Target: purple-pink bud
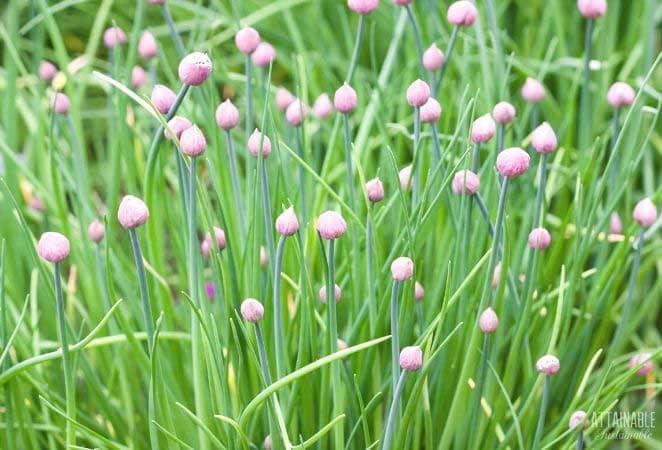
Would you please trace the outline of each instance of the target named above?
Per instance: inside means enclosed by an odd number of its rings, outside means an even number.
[[[529,167],[530,157],[527,152],[518,147],[514,147],[503,150],[497,157],[496,164],[497,169],[502,176],[510,178],[518,177],[527,171]]]
[[[492,288],[497,288],[501,277],[501,273],[502,269],[501,263],[497,263],[494,270],[492,279],[491,284]]]
[[[546,229],[542,227],[538,227],[531,231],[528,237],[528,241],[529,247],[539,250],[544,250],[550,245],[551,241],[551,237],[550,233]]]
[[[190,157],[196,157],[202,154],[206,150],[207,144],[204,134],[196,124],[183,131],[180,138],[180,146],[182,153]]]
[[[87,230],[89,238],[95,243],[99,243],[104,238],[105,234],[105,227],[103,223],[96,219],[94,219],[89,225]]]
[[[214,226],[213,229],[214,235],[214,239],[216,243],[217,249],[222,250],[226,248],[226,238],[224,230],[220,227]]]
[[[420,109],[420,119],[422,123],[426,123],[430,124],[434,123],[438,121],[440,117],[442,112],[442,108],[439,102],[434,98],[430,97],[424,105]]]
[[[201,244],[201,250],[204,257],[207,258],[209,255],[211,250],[215,242],[216,248],[220,251],[224,250],[226,246],[226,238],[224,230],[219,227],[214,226],[213,228],[214,236],[214,240],[209,232],[206,233],[204,238]]]
[[[653,363],[650,358],[651,358],[651,353],[642,353],[634,356],[630,359],[628,365],[630,369],[635,369],[633,368],[639,367],[636,374],[640,376],[645,376],[649,374],[653,369]]]
[[[260,321],[264,315],[264,308],[262,304],[257,300],[253,298],[248,298],[243,301],[240,307],[241,314],[245,320],[252,323],[256,323]]]
[[[379,202],[383,199],[385,194],[383,184],[380,179],[377,177],[368,181],[365,186],[368,198],[370,202],[375,203]]]
[[[531,145],[536,151],[543,154],[552,153],[557,147],[557,138],[554,131],[548,122],[543,122],[532,132]]]
[[[45,207],[43,201],[40,197],[36,196],[32,196],[28,201],[29,207],[39,213],[43,213],[45,211]]]
[[[138,45],[138,52],[141,58],[145,60],[151,59],[157,56],[158,52],[158,46],[156,40],[151,32],[145,30],[141,35]]]
[[[259,263],[262,268],[266,267],[268,263],[268,257],[266,249],[264,246],[260,246],[259,255]]]
[[[581,425],[581,428],[584,429],[589,426],[587,419],[586,421],[587,416],[586,412],[582,410],[578,410],[573,412],[569,420],[568,426],[571,430]]]
[[[367,15],[375,11],[379,4],[379,0],[348,0],[347,2],[349,9],[361,15]]]
[[[618,213],[614,211],[611,215],[610,220],[610,233],[613,234],[621,234],[623,229],[623,225],[620,217]]]
[[[345,340],[341,339],[337,339],[336,344],[337,344],[337,348],[339,351],[344,350],[348,348],[348,344]]]
[[[287,88],[279,87],[276,93],[276,105],[279,110],[284,112],[295,99],[295,98]]]
[[[607,8],[607,4],[606,0],[577,0],[577,6],[582,16],[590,19],[594,19],[598,18],[602,16],[606,13]]]
[[[334,103],[335,107],[340,113],[347,114],[351,112],[356,108],[358,100],[357,99],[357,93],[348,83],[344,83],[341,87],[337,89],[334,95]]]
[[[319,119],[324,119],[330,116],[333,111],[333,105],[327,93],[323,93],[318,96],[313,105],[313,114]]]
[[[641,227],[647,228],[651,226],[656,222],[657,218],[657,209],[655,205],[650,198],[647,197],[639,201],[635,206],[633,213],[633,218],[638,222]]]
[[[479,320],[479,326],[482,332],[486,334],[490,334],[494,333],[497,329],[499,324],[499,320],[497,314],[490,306],[481,313]]]
[[[515,118],[516,114],[516,110],[514,106],[508,102],[504,101],[501,101],[494,106],[492,113],[492,115],[495,121],[500,124],[507,124],[511,122]]]
[[[610,105],[614,108],[620,108],[626,106],[630,106],[634,102],[636,95],[635,91],[631,86],[626,83],[622,82],[614,82],[610,87],[607,94],[607,100]]]
[[[168,127],[164,131],[165,138],[169,140],[173,139],[173,134],[172,136],[171,131],[177,139],[181,139],[180,138],[183,132],[192,126],[192,124],[187,118],[180,116],[175,116],[167,123]]]
[[[40,257],[46,261],[56,263],[60,262],[66,258],[70,252],[70,246],[69,241],[63,234],[56,232],[46,232],[42,234],[37,246],[37,250]]]
[[[215,116],[217,125],[222,129],[227,130],[233,129],[238,125],[239,121],[239,111],[229,98],[220,104],[216,110]]]
[[[413,277],[414,267],[414,263],[410,258],[406,257],[398,257],[392,262],[391,267],[392,278],[396,281],[402,282],[408,280]]]
[[[323,304],[327,302],[327,292],[326,285],[325,285],[320,288],[318,293],[320,300]],[[336,284],[334,284],[334,299],[337,304],[341,299],[342,292],[340,287]]]
[[[208,79],[212,71],[212,63],[209,57],[206,53],[198,52],[194,52],[185,56],[181,61],[179,65],[178,72],[180,80],[186,85],[195,86],[202,84]]]
[[[289,124],[296,127],[300,126],[303,122],[307,116],[308,112],[308,108],[304,103],[297,99],[291,103],[288,107],[286,111],[286,119]]]
[[[125,32],[121,28],[114,26],[105,30],[103,37],[104,43],[107,48],[112,49],[116,46],[126,43],[127,39]]]
[[[147,75],[145,71],[142,67],[138,66],[134,66],[132,70],[131,78],[131,82],[134,88],[139,88],[145,85],[147,80]]]
[[[270,435],[267,435],[264,440],[263,445],[264,449],[267,450],[272,450],[272,439]]]
[[[490,114],[485,114],[474,121],[471,128],[471,138],[474,143],[484,143],[489,141],[494,135],[496,131],[496,125],[493,119]]]
[[[451,187],[454,193],[459,195],[460,194],[473,195],[479,190],[480,186],[480,181],[479,176],[475,173],[469,170],[461,170],[456,173],[453,179]]]
[[[399,171],[398,175],[400,184],[402,190],[406,192],[410,188],[412,183],[410,181],[411,177],[412,165],[408,165]]]
[[[341,215],[334,211],[326,211],[319,215],[316,221],[316,228],[322,238],[328,240],[335,240],[342,236],[347,230],[347,224]]]
[[[289,207],[282,213],[277,218],[275,223],[275,227],[278,233],[284,236],[292,236],[297,232],[299,228],[299,224],[298,219],[294,211],[293,207]]]
[[[176,99],[176,95],[171,89],[164,85],[160,84],[156,84],[152,90],[151,96],[151,100],[157,110],[162,114],[167,114],[174,103]]]
[[[415,108],[419,108],[425,104],[428,100],[430,98],[431,92],[429,85],[421,79],[418,79],[411,83],[406,92],[406,97],[408,102],[411,106]]]
[[[543,355],[536,363],[536,368],[539,373],[549,376],[555,375],[560,369],[560,362],[558,358],[552,355]]]
[[[420,346],[410,346],[403,348],[401,352],[400,351],[399,362],[400,366],[403,370],[411,372],[419,370],[421,368],[423,360],[423,354]]]
[[[47,82],[51,82],[56,75],[57,75],[58,71],[57,67],[51,62],[47,60],[41,62],[38,70],[39,76],[43,81]]]
[[[434,71],[438,70],[442,67],[445,62],[445,55],[437,46],[434,42],[429,48],[424,51],[422,58],[422,63],[426,70],[430,71]]]
[[[132,195],[125,195],[123,198],[119,206],[117,216],[119,221],[123,228],[128,229],[134,229],[144,224],[149,217],[149,211],[147,206],[144,201],[137,197]]]
[[[70,106],[69,98],[65,93],[58,92],[53,96],[52,105],[53,109],[56,114],[66,114],[69,112]]]
[[[265,67],[270,65],[276,58],[277,54],[275,48],[270,44],[266,42],[260,42],[251,55],[252,63],[258,67]]]
[[[267,158],[271,151],[271,142],[269,138],[258,130],[256,127],[255,129],[249,138],[247,145],[250,153],[257,158],[260,153],[260,145],[262,145],[262,158]]]
[[[254,28],[250,27],[246,27],[238,31],[235,37],[235,43],[238,49],[243,53],[248,55],[254,52],[258,46],[260,42],[260,36],[258,32]]]
[[[545,95],[545,89],[543,85],[538,81],[528,76],[521,90],[521,94],[523,98],[526,102],[535,104],[540,102],[544,99]]]
[[[213,282],[208,282],[206,283],[205,284],[205,292],[209,300],[213,300],[215,298],[216,292],[215,286]]]
[[[420,302],[424,299],[425,291],[422,285],[417,281],[415,282],[414,291],[414,298],[416,302]]]
[[[414,1],[412,0],[393,0],[393,3],[398,6],[406,6],[412,3]]]
[[[461,0],[455,2],[450,5],[447,11],[447,20],[452,24],[456,26],[463,26],[468,27],[473,25],[478,16],[478,11],[473,3],[467,0]]]

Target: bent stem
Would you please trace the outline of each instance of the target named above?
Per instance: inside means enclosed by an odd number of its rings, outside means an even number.
[[[179,57],[182,58],[185,54],[185,48],[182,40],[176,28],[176,26],[166,3],[164,2],[161,6],[161,11],[164,19],[168,27],[171,37],[175,44],[176,49]]]
[[[280,379],[283,375],[283,370],[286,369],[284,356],[285,348],[283,333],[282,318],[280,291],[280,287],[282,260],[284,251],[285,240],[285,236],[281,236],[279,240],[275,259],[273,279],[274,330],[275,338],[276,360],[276,376]]]
[[[395,425],[399,403],[404,387],[407,372],[403,372],[400,376],[395,387],[394,393],[389,412],[384,435],[382,450],[390,450],[393,432]]]
[[[346,83],[350,84],[356,68],[359,53],[365,29],[365,16],[360,14],[359,19],[357,34],[355,44],[352,55],[351,60],[346,79]]]
[[[151,305],[144,264],[141,250],[135,229],[131,228],[129,231],[130,237],[136,268],[136,272],[139,283],[142,306],[148,345],[148,355],[151,351],[153,342],[154,328],[152,317]]]
[[[550,375],[545,375],[545,380],[543,390],[543,395],[539,417],[535,435],[532,447],[531,446],[532,450],[537,450],[543,431],[546,413],[549,399],[549,395],[551,379]]]
[[[390,309],[391,315],[391,325],[392,347],[392,386],[395,397],[396,388],[397,388],[398,377],[400,373],[399,358],[399,354],[400,350],[399,345],[398,322],[398,298],[400,285],[400,281],[394,280],[392,289]]]
[[[232,182],[236,206],[239,211],[239,214],[242,225],[242,230],[246,225],[246,220],[245,211],[240,188],[238,175],[236,154],[234,148],[233,141],[230,130],[226,130],[226,137],[229,161]]]
[[[451,60],[451,58],[457,38],[457,36],[460,28],[456,25],[453,29],[448,46],[445,53],[446,59],[439,73],[439,75],[436,81],[436,84],[433,90],[434,94],[434,98],[438,96],[438,92],[440,88],[446,72],[446,70]]]
[[[74,381],[72,377],[72,369],[67,336],[67,330],[61,282],[60,267],[60,262],[54,263],[54,280],[56,296],[56,305],[58,324],[58,328],[62,349],[62,354],[63,372],[65,387],[66,415],[69,420],[66,421],[66,449],[76,445],[74,424],[75,416],[75,398]]]

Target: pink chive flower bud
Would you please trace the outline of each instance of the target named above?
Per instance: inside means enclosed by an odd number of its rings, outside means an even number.
[[[557,138],[554,131],[548,122],[544,122],[536,128],[532,133],[531,144],[536,151],[543,154],[552,153],[557,147]]]
[[[99,243],[104,238],[105,234],[105,227],[103,223],[96,219],[94,219],[89,225],[87,230],[89,238],[95,243]]]
[[[551,243],[551,236],[549,232],[544,227],[540,227],[532,230],[528,237],[528,242],[529,246],[533,249],[542,250],[546,249]]]
[[[131,81],[134,88],[139,88],[145,85],[147,80],[147,75],[145,71],[142,67],[138,66],[134,66],[132,70]]]
[[[178,72],[180,80],[186,85],[195,86],[200,85],[206,81],[212,72],[212,63],[209,57],[206,53],[198,52],[194,52],[185,56],[181,61],[179,65]]]
[[[245,320],[251,323],[257,323],[261,320],[264,315],[264,308],[262,304],[257,300],[253,298],[248,298],[243,301],[240,307],[241,314]]]
[[[248,55],[254,52],[258,46],[260,42],[260,36],[258,32],[254,28],[250,27],[245,27],[238,32],[235,36],[235,43],[240,52]]]
[[[58,71],[57,67],[51,62],[47,60],[41,62],[38,70],[39,76],[42,80],[48,83],[52,81],[55,76],[57,75]]]
[[[251,57],[253,64],[259,67],[266,67],[270,65],[276,58],[277,54],[275,48],[270,44],[266,42],[260,42],[252,54]]]
[[[215,115],[217,125],[222,129],[227,130],[233,129],[238,125],[239,121],[239,111],[229,98],[227,99],[219,105],[216,110]]]
[[[497,263],[495,267],[491,283],[492,288],[497,288],[501,277],[502,268],[501,263]]]
[[[209,257],[212,245],[211,237],[209,233],[207,233],[205,237],[200,244],[201,252],[204,258],[208,258]]]
[[[589,19],[594,19],[598,18],[602,16],[606,13],[607,8],[607,4],[606,0],[577,0],[577,6],[582,16]]]
[[[217,249],[221,251],[225,249],[227,244],[224,230],[222,228],[214,226],[213,228],[214,236],[213,240],[211,233],[207,232],[201,244],[201,250],[204,257],[207,258],[209,255],[211,250],[215,243]]]
[[[636,374],[640,376],[645,376],[649,374],[653,369],[653,363],[650,358],[651,358],[651,353],[642,353],[634,356],[630,359],[628,365],[630,369],[635,369],[633,368],[639,367]]]
[[[503,125],[510,123],[515,118],[516,114],[516,110],[514,106],[508,102],[503,101],[496,104],[493,109],[492,114],[493,117],[496,122]]]
[[[322,286],[319,290],[318,294],[321,302],[326,304],[327,300],[327,293],[326,286]],[[334,284],[334,299],[337,304],[341,299],[342,292],[340,287],[336,284]]]
[[[337,89],[334,95],[334,103],[336,110],[343,114],[347,114],[351,112],[356,108],[358,100],[356,91],[347,83],[344,83],[341,87]]]
[[[209,300],[213,300],[215,298],[216,294],[216,289],[214,283],[210,282],[206,282],[208,283],[205,283],[205,292]]]
[[[589,425],[586,412],[582,410],[578,410],[573,412],[569,420],[568,427],[572,429],[576,428],[581,425],[581,428],[584,429],[588,427]]]
[[[536,363],[536,370],[540,373],[549,376],[555,375],[560,369],[560,362],[558,358],[552,355],[543,355]]]
[[[613,234],[621,234],[623,229],[623,225],[620,217],[618,213],[614,211],[611,215],[610,220],[610,233]]]
[[[490,306],[481,313],[479,320],[479,326],[482,332],[486,334],[490,334],[494,333],[497,329],[499,324],[499,320],[497,315],[494,310]]]
[[[222,250],[226,248],[226,238],[224,230],[220,227],[214,226],[213,229],[214,235],[214,239],[216,243],[217,249]]]
[[[540,102],[544,99],[545,95],[545,89],[543,85],[538,81],[528,76],[521,90],[521,94],[524,100],[529,103],[535,104]]]
[[[472,2],[465,0],[461,0],[455,2],[450,5],[447,11],[447,19],[452,25],[459,26],[469,27],[474,24],[478,16],[478,11]]]
[[[412,3],[414,1],[412,0],[393,0],[393,3],[398,6],[406,6]]]
[[[341,339],[337,339],[337,348],[339,351],[344,350],[348,348],[348,344],[345,340]]]
[[[272,450],[272,439],[270,435],[269,435],[265,437],[263,444],[264,449],[267,450]]]
[[[303,122],[307,116],[308,112],[308,108],[304,103],[297,99],[289,105],[286,111],[286,119],[289,124],[296,127],[300,126]]]
[[[271,143],[270,139],[256,128],[255,129],[249,138],[247,146],[248,146],[249,151],[253,156],[258,157],[260,150],[260,145],[262,145],[262,158],[267,158],[271,151]]]
[[[368,198],[372,203],[376,203],[380,201],[384,198],[384,189],[383,184],[380,179],[377,177],[368,181],[365,186]]]
[[[166,139],[171,140],[173,139],[173,134],[179,140],[183,132],[192,126],[192,123],[188,119],[181,116],[175,116],[167,123],[168,127],[164,131],[164,135]]]
[[[638,222],[641,227],[647,228],[651,226],[656,222],[657,218],[657,209],[651,199],[647,197],[639,201],[635,206],[633,213],[633,218]]]
[[[442,112],[442,108],[439,102],[434,98],[430,97],[424,105],[420,109],[420,119],[422,123],[426,123],[430,124],[435,123],[439,120]]]
[[[116,46],[126,43],[127,39],[125,32],[121,28],[114,26],[105,30],[103,37],[104,43],[107,48],[112,49]]]
[[[429,85],[421,79],[418,79],[411,83],[406,92],[406,97],[408,102],[411,106],[415,108],[419,108],[425,104],[428,100],[430,98],[431,92]]]
[[[147,205],[139,198],[132,195],[125,195],[119,205],[117,217],[122,227],[126,229],[134,229],[144,224],[149,217],[149,211]]]
[[[151,32],[145,30],[141,35],[138,45],[138,52],[141,58],[145,60],[151,59],[157,56],[158,52],[158,46],[156,40]]]
[[[194,125],[182,132],[180,140],[180,146],[182,153],[190,157],[197,157],[206,151],[207,143],[204,135],[197,125]]]
[[[484,143],[489,141],[494,135],[496,131],[496,125],[493,119],[490,114],[485,114],[474,121],[471,128],[471,138],[474,143]]]
[[[325,119],[330,116],[333,111],[333,105],[327,93],[323,93],[318,96],[313,105],[313,114],[319,119]]]
[[[610,105],[614,108],[619,108],[632,105],[635,99],[636,95],[635,91],[631,86],[626,83],[622,82],[614,82],[610,87],[607,93],[607,100]]]
[[[60,233],[56,232],[46,232],[41,235],[37,248],[37,251],[40,257],[46,261],[56,263],[60,262],[67,258],[70,252],[70,244],[68,239]]]
[[[266,267],[268,263],[268,257],[266,249],[264,246],[260,246],[259,255],[259,263],[262,268]]]
[[[56,114],[61,114],[63,115],[68,113],[70,108],[70,104],[68,96],[66,94],[58,92],[53,96],[52,105],[53,109]]]
[[[415,282],[414,291],[414,298],[416,302],[422,302],[425,294],[425,291],[422,285],[417,281]]]
[[[289,207],[282,213],[277,218],[275,223],[275,227],[278,233],[284,236],[292,236],[297,232],[299,228],[299,224],[298,219],[294,211],[293,207]]]
[[[431,71],[437,71],[442,67],[445,62],[445,55],[437,46],[434,42],[429,48],[424,51],[422,58],[422,63],[426,70]]]
[[[423,354],[420,346],[409,346],[402,349],[400,353],[399,359],[399,363],[401,368],[406,371],[411,372],[419,370],[422,366],[423,360]]]
[[[376,10],[379,4],[379,0],[348,0],[347,2],[349,9],[356,13],[360,15],[366,15],[370,14]]]
[[[316,229],[322,238],[328,240],[335,240],[342,236],[347,230],[347,224],[341,215],[334,211],[326,211],[319,215],[316,221]]]
[[[30,208],[39,213],[43,213],[45,211],[45,207],[42,199],[38,196],[34,196],[29,200],[28,204]]]
[[[167,114],[174,103],[176,99],[176,94],[170,89],[168,87],[161,84],[156,84],[152,90],[151,97],[151,101],[154,105],[157,110],[162,114]]]
[[[276,102],[277,108],[281,111],[286,111],[289,106],[296,99],[290,91],[284,88],[280,87],[276,93]]]
[[[400,183],[401,189],[406,192],[411,186],[411,182],[410,181],[411,177],[412,165],[409,165],[400,170],[398,175]]]
[[[414,269],[414,263],[410,258],[406,257],[398,257],[392,262],[391,267],[392,278],[396,281],[402,282],[411,279],[413,275]]]
[[[530,161],[530,155],[520,148],[514,147],[503,150],[497,157],[496,164],[497,169],[502,176],[510,178],[514,178],[520,176],[528,170]]]
[[[477,174],[469,170],[461,170],[456,173],[453,179],[451,187],[453,192],[458,195],[462,194],[469,195],[473,195],[479,190],[480,186],[480,180]]]

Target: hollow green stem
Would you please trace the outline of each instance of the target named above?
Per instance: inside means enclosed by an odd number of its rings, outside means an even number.
[[[334,294],[335,290],[335,269],[334,240],[329,240],[327,256],[328,258],[328,267],[327,286],[326,290],[327,296],[327,303],[329,307],[328,321],[329,331],[330,349],[329,354],[334,353],[337,349],[337,340],[338,340],[336,303]],[[343,397],[342,390],[338,389],[333,389],[333,416],[335,417],[342,413],[343,406]],[[338,426],[334,428],[334,443],[337,450],[343,449],[344,441],[344,431],[342,426]],[[331,364],[331,374],[332,386],[340,386],[340,362],[337,361]]]
[[[393,432],[396,424],[395,424],[397,417],[397,413],[401,396],[403,391],[407,373],[405,370],[399,377],[394,387],[394,392],[387,420],[383,441],[382,450],[390,450],[392,443]]]
[[[176,26],[168,7],[165,1],[161,6],[161,11],[164,19],[167,25],[172,39],[175,44],[176,49],[179,57],[182,58],[185,54],[185,48],[182,40],[176,28]]]
[[[576,450],[584,450],[584,443],[583,434],[583,430],[580,430],[578,436],[576,447]]]
[[[356,211],[356,201],[355,196],[352,157],[351,131],[350,130],[348,115],[343,113],[342,115],[344,133],[345,157],[346,163],[347,181],[349,197],[349,204],[353,211]]]
[[[399,358],[400,347],[399,343],[398,324],[398,318],[399,314],[398,307],[398,301],[400,282],[394,279],[392,290],[390,308],[392,353],[392,387],[395,396],[397,382],[400,373]]]
[[[135,229],[131,228],[129,231],[130,237],[136,268],[136,272],[139,283],[141,299],[145,324],[145,330],[147,335],[148,349],[148,354],[152,348],[154,329],[149,292],[146,277],[146,273],[141,250]]]
[[[54,265],[54,280],[56,297],[57,323],[62,349],[62,359],[65,388],[66,416],[71,420],[67,420],[65,433],[66,443],[66,449],[76,445],[75,432],[73,421],[75,420],[75,392],[73,375],[67,335],[67,329],[61,281],[60,268],[60,263],[56,262]]]
[[[275,258],[273,281],[273,297],[274,313],[273,311],[276,357],[276,377],[281,378],[286,370],[285,357],[285,347],[283,333],[281,300],[280,295],[280,287],[282,260],[284,251],[285,240],[285,236],[281,236],[279,240]]]
[[[581,123],[579,127],[579,150],[585,150],[588,145],[588,142],[592,133],[590,95],[590,63],[592,56],[592,39],[595,23],[594,19],[588,19],[585,37],[584,52],[583,78],[580,105],[580,113]]]
[[[252,61],[250,55],[246,55],[245,58],[246,91],[246,142],[248,142],[248,139],[253,130],[253,112],[252,89]]]
[[[488,295],[490,284],[499,255],[500,237],[502,233],[503,221],[505,215],[507,192],[509,182],[509,178],[504,177],[501,187],[501,191],[499,199],[498,207],[491,252],[490,259],[485,281],[478,315],[482,312],[485,307],[486,298],[490,299],[486,302],[491,306],[492,300],[492,296]]]
[[[246,227],[246,216],[240,188],[237,165],[237,160],[232,137],[230,130],[226,130],[226,138],[231,177],[235,199],[236,206],[239,212],[240,219],[243,227]]]
[[[435,158],[434,163],[435,166],[441,161],[442,157],[438,134],[437,125],[435,122],[431,127],[432,140],[433,144]],[[443,169],[441,175],[443,178]]]
[[[101,245],[97,244],[95,247],[95,253],[97,269],[99,283],[101,287],[102,294],[104,302],[104,308],[108,311],[111,307],[110,296],[106,279],[105,272],[105,266],[102,253]]]
[[[303,165],[298,165],[299,186],[300,190],[300,196],[302,217],[304,224],[307,219],[307,207],[306,184],[305,170]],[[304,151],[303,138],[302,134],[303,134],[302,126],[298,126],[295,131],[296,135],[296,148],[298,156],[305,162]]]
[[[469,430],[474,430],[475,432],[470,435],[469,439],[471,444],[480,434],[479,431],[480,428],[476,426],[476,422],[480,423],[479,419],[480,415],[481,403],[485,383],[489,342],[489,334],[484,334],[482,347],[481,362],[480,361],[478,380],[475,391],[475,402],[472,408],[470,422]],[[471,445],[467,448],[474,448]]]
[[[544,195],[546,186],[547,172],[547,166],[548,154],[542,153],[539,165],[539,174],[540,178],[536,196],[536,201],[534,211],[533,223],[534,227],[539,227],[543,225],[544,212],[543,208],[544,204]]]
[[[365,15],[359,15],[359,20],[357,34],[355,44],[352,55],[351,59],[350,64],[346,78],[346,82],[350,85],[354,74],[356,67],[362,41],[365,29]]]
[[[451,59],[459,30],[459,26],[455,26],[452,31],[448,46],[447,46],[445,54],[446,59],[439,73],[439,75],[436,81],[436,84],[433,90],[435,99],[438,95],[438,93],[443,81],[446,71]]]
[[[370,203],[366,225],[366,245],[367,249],[366,260],[366,277],[368,288],[369,316],[370,318],[370,335],[373,336],[377,323],[377,308],[375,296],[374,275],[374,245],[372,213],[372,203]]]
[[[423,74],[424,68],[422,64],[423,54],[423,47],[421,35],[420,30],[418,25],[413,11],[409,3],[406,7],[408,18],[412,27],[413,32],[419,60],[420,70]]]
[[[420,138],[420,108],[415,108],[414,117],[414,139],[413,164],[411,176],[409,181],[412,191],[412,204],[414,209],[416,207],[418,200],[418,187],[420,183],[418,182],[419,178],[419,166],[420,152],[419,148]]]
[[[260,166],[261,182],[262,202],[265,226],[265,236],[268,248],[268,258],[270,262],[273,262],[275,248],[272,224],[273,224],[270,200],[267,171],[266,168],[266,161],[263,159],[259,162]]]
[[[503,124],[499,124],[497,128],[497,152],[500,153],[502,152],[504,148],[505,134],[505,125]]]
[[[543,396],[539,415],[539,419],[537,425],[533,443],[532,450],[537,450],[541,439],[545,421],[546,413],[548,407],[551,378],[550,376],[546,375],[545,378],[543,390]]]
[[[616,108],[612,118],[612,133],[610,145],[613,160],[610,168],[608,190],[608,199],[612,201],[613,193],[617,185],[617,179],[619,174],[620,162],[620,158],[618,153],[615,153],[615,148],[620,132],[620,120],[621,108]]]

